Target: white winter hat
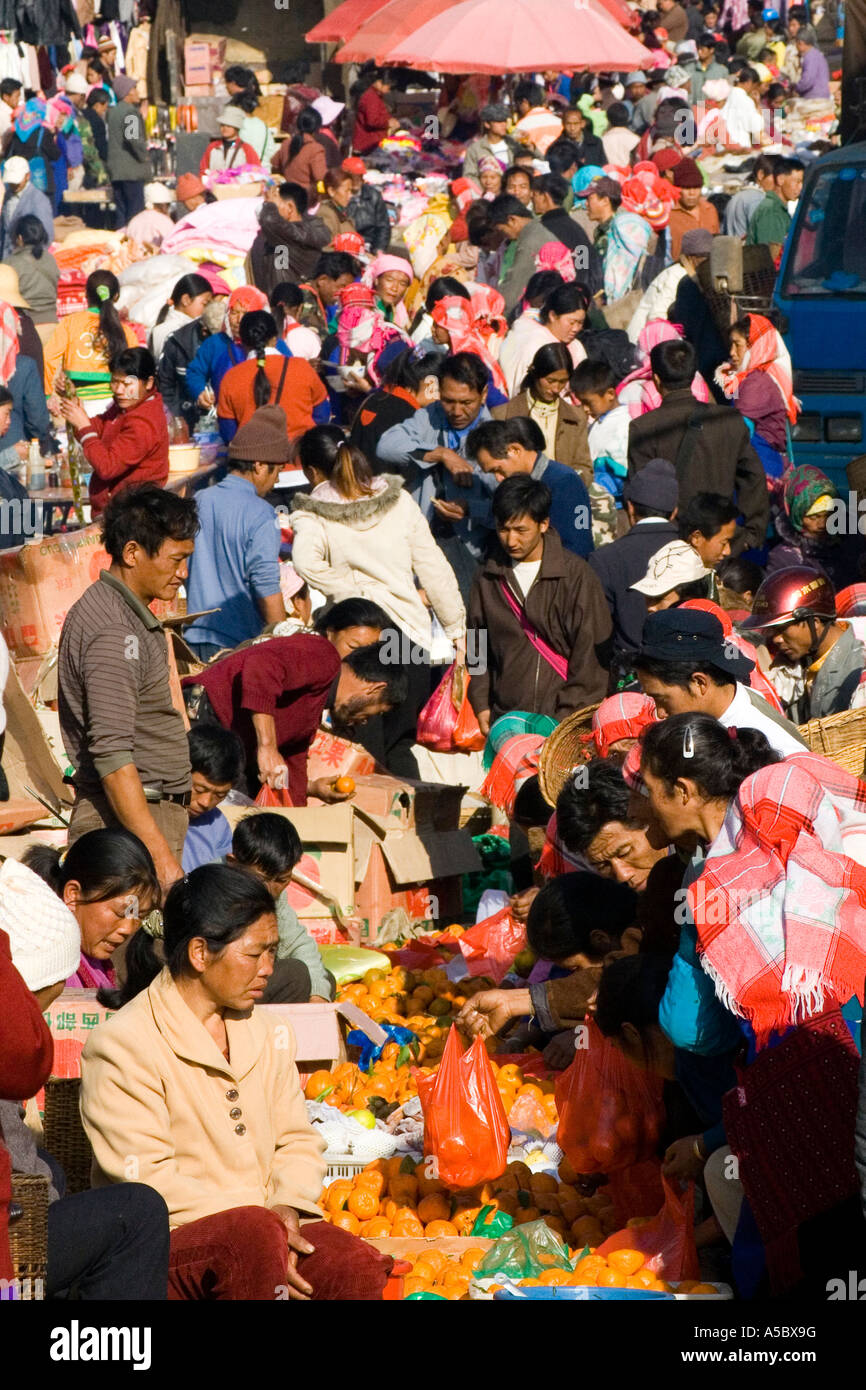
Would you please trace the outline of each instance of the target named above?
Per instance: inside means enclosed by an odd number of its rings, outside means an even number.
[[[81,74],[72,71],[65,79],[65,92],[68,94],[87,95],[90,89],[89,85]]]
[[[72,912],[42,878],[18,861],[7,859],[0,869],[0,928],[9,938],[12,962],[32,992],[65,980],[77,971],[81,954],[81,938],[79,926]]]
[[[169,205],[173,203],[174,199],[173,193],[164,185],[158,182],[152,182],[145,185],[144,192],[146,206],[163,205]]]
[[[679,540],[666,544],[650,558],[644,578],[629,587],[649,597],[658,597],[676,588],[680,584],[690,583],[708,576],[710,572],[704,565],[699,555],[687,542]]]

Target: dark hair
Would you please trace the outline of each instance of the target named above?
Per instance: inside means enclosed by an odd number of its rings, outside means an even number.
[[[746,62],[736,75],[736,85],[742,85],[747,82],[750,83],[760,83],[760,77],[756,70]]]
[[[14,397],[7,387],[3,386],[0,386],[0,406],[11,404],[14,404]]]
[[[262,812],[246,815],[237,824],[232,835],[232,852],[239,865],[245,869],[256,870],[267,879],[278,879],[293,869],[302,856],[303,848],[299,835],[295,827],[287,817],[271,812]]]
[[[280,337],[285,332],[287,320],[290,311],[300,306],[303,302],[303,293],[298,285],[289,281],[283,281],[276,285],[269,295],[270,306]]]
[[[585,313],[589,308],[590,295],[584,286],[575,282],[563,284],[552,291],[545,301],[538,318],[542,324],[546,323],[552,314],[561,315],[574,312],[582,309]]]
[[[707,661],[677,661],[643,655],[639,655],[634,659],[637,670],[643,672],[666,685],[688,690],[691,679],[699,672],[705,674],[716,687],[736,685],[736,677],[722,667]]]
[[[105,355],[109,360],[127,348],[127,340],[115,304],[120,292],[120,286],[116,276],[112,272],[105,270],[98,270],[88,276],[85,287],[86,300],[89,307],[99,309],[97,340]],[[106,296],[100,295],[99,290],[108,291]]]
[[[205,293],[212,293],[212,287],[209,281],[202,275],[195,273],[189,273],[180,278],[175,284],[172,290],[169,301],[162,307],[156,320],[155,326],[163,322],[169,311],[170,306],[177,307],[180,300],[185,296],[193,299]]]
[[[543,105],[545,101],[545,91],[541,85],[525,78],[516,84],[513,95],[513,100],[515,111],[522,101],[527,100],[532,107]]]
[[[239,86],[245,89],[231,96],[231,103],[248,114],[252,113],[261,102],[261,90],[257,77],[252,70],[241,65],[232,65],[223,72],[223,82]]]
[[[502,188],[505,190],[510,179],[514,176],[519,174],[526,177],[531,188],[533,177],[532,172],[523,166],[514,163],[505,169],[502,176]],[[502,196],[513,196],[503,192]],[[484,204],[489,208],[490,202]],[[525,212],[525,205],[521,204],[524,209]]]
[[[624,1024],[629,1023],[641,1034],[658,1022],[660,1004],[666,988],[671,964],[666,957],[650,953],[642,953],[619,957],[605,966],[599,982],[595,1016],[599,1029],[605,1037],[614,1038],[621,1036]]]
[[[377,628],[380,632],[388,627],[391,621],[388,616],[380,606],[371,600],[360,597],[352,597],[341,601],[317,614],[315,622],[315,631],[324,637],[328,631],[340,632],[353,627]]]
[[[695,782],[709,799],[731,800],[745,779],[765,767],[781,761],[781,756],[772,749],[763,733],[751,728],[737,729],[735,737],[716,719],[704,714],[686,712],[649,725],[641,734],[642,764],[669,787],[682,778]],[[687,729],[690,733],[692,753],[688,759],[683,755]]]
[[[48,884],[58,896],[62,897],[65,886],[72,881],[80,884],[82,903],[104,902],[122,895],[139,896],[150,901],[149,911],[158,908],[161,900],[160,884],[150,852],[140,839],[122,828],[101,828],[86,833],[71,844],[64,854],[47,845],[32,845],[22,856],[22,862]],[[125,957],[127,983],[123,990],[101,988],[97,994],[98,1001],[108,1008],[117,1009],[154,978],[147,965],[153,956],[151,940],[141,928],[129,940]]]
[[[512,194],[504,193],[491,200],[488,206],[488,220],[491,227],[497,227],[505,225],[512,216],[527,219],[531,218],[532,214],[524,204]]]
[[[295,131],[290,140],[288,155],[290,161],[294,159],[300,151],[304,142],[304,134],[314,135],[322,128],[322,119],[319,113],[311,105],[302,109],[296,119]]]
[[[440,369],[440,382],[446,378],[470,387],[479,394],[485,390],[489,383],[488,369],[476,354],[468,352],[459,352],[445,357]]]
[[[140,544],[148,556],[154,557],[167,539],[188,541],[193,540],[199,528],[196,505],[192,498],[184,498],[149,483],[136,486],[127,486],[110,499],[101,518],[101,541],[111,559],[120,563],[126,543],[133,541]]]
[[[453,276],[439,276],[432,281],[427,292],[425,303],[426,311],[430,313],[435,304],[445,297],[454,296],[470,301],[470,295],[464,284]]]
[[[717,42],[717,36],[710,31],[705,31],[697,38],[697,45],[698,49],[703,48],[714,48]]]
[[[586,359],[576,365],[570,379],[570,388],[573,393],[578,396],[582,393],[599,394],[616,387],[617,379],[609,363],[599,360]]]
[[[294,203],[297,211],[302,216],[306,213],[309,203],[307,192],[302,185],[287,180],[278,187],[278,195],[284,201],[290,201]]]
[[[554,291],[565,283],[560,273],[552,270],[535,271],[527,283],[523,298],[533,307],[539,307]]]
[[[556,204],[562,204],[568,195],[569,184],[560,174],[550,172],[539,176],[533,180],[532,191],[548,195]]]
[[[565,371],[570,373],[572,369],[572,359],[567,347],[563,342],[558,342],[546,344],[537,350],[524,378],[520,385],[520,391],[528,389],[539,380],[557,371]]]
[[[49,243],[49,239],[44,227],[39,218],[31,214],[25,214],[15,221],[14,227],[15,237],[31,250],[34,259],[41,259],[44,249]],[[0,95],[2,95],[2,84],[0,84]]]
[[[699,492],[694,495],[678,516],[678,523],[681,538],[687,540],[697,530],[707,541],[714,536],[725,526],[736,520],[739,514],[737,506],[728,498],[722,495],[709,492]]]
[[[312,278],[326,277],[335,280],[344,275],[349,275],[354,278],[358,272],[358,263],[350,254],[343,252],[326,251],[320,255],[313,269]]]
[[[142,382],[156,377],[156,364],[153,356],[148,349],[141,347],[127,347],[111,358],[110,365],[110,373],[126,376],[134,376]]]
[[[695,374],[696,366],[696,357],[694,349],[688,341],[678,339],[661,342],[651,349],[650,356],[651,370],[668,390],[681,389],[689,387]]]
[[[406,668],[393,662],[390,642],[380,642],[353,649],[343,659],[358,679],[371,684],[385,683],[384,701],[390,708],[397,708],[406,701],[408,694],[408,674]]]
[[[344,183],[352,180],[352,175],[340,166],[337,166],[326,171],[323,180],[326,190],[332,191],[337,189]]]
[[[345,436],[338,427],[329,425],[311,427],[301,436],[298,446],[298,453],[302,467],[316,468],[345,497],[369,495],[372,491],[373,474],[368,460],[361,450],[347,443]]]
[[[217,954],[241,936],[247,928],[265,915],[274,916],[274,903],[263,882],[251,873],[231,865],[212,863],[200,866],[173,884],[167,896],[163,911],[164,947],[166,965],[174,979],[183,974],[188,962],[188,945],[194,938],[203,938],[212,954]]]
[[[645,519],[651,517],[661,517],[670,520],[673,514],[674,509],[668,510],[664,510],[657,506],[647,503],[638,503],[627,499],[631,508],[635,515],[636,519]]]
[[[613,126],[624,126],[628,125],[629,119],[628,108],[624,101],[613,101],[607,109],[607,124]]]
[[[775,160],[774,175],[777,178],[784,175],[804,171],[806,166],[801,160],[793,157],[779,156]]]
[[[492,512],[497,527],[506,525],[508,521],[521,516],[529,516],[537,525],[549,518],[552,499],[551,491],[547,485],[525,474],[517,474],[509,477],[500,483],[493,495],[492,502]]]
[[[551,175],[562,176],[565,170],[581,164],[581,151],[577,144],[568,137],[561,136],[551,144],[545,154],[545,158],[549,165]]]
[[[625,930],[634,923],[637,909],[637,894],[625,884],[609,880],[589,871],[579,871],[558,876],[545,885],[532,903],[527,922],[527,941],[532,951],[543,960],[560,961],[581,952],[597,959],[611,949],[610,943],[600,952],[591,940],[593,931],[601,930],[616,943]]]
[[[767,89],[766,96],[768,102],[772,102],[779,98],[783,99],[787,97],[787,90],[784,84],[776,82],[769,85]]]
[[[0,97],[11,95],[14,91],[22,89],[22,82],[14,78],[8,77],[0,80]]]
[[[236,733],[217,724],[199,723],[192,727],[188,734],[189,752],[192,772],[201,774],[214,784],[235,786],[244,768],[245,756],[243,746]]]
[[[253,382],[253,398],[257,409],[271,402],[272,386],[265,369],[265,350],[268,344],[278,337],[277,323],[272,314],[263,310],[254,310],[244,314],[240,321],[239,332],[240,341],[247,350],[256,353],[257,368]]]
[[[111,86],[111,80],[108,70],[101,60],[97,57],[88,57],[86,60],[86,70],[91,70],[97,73],[105,86],[96,90],[105,90]],[[110,103],[110,94],[107,97]]]
[[[426,378],[432,375],[438,376],[441,368],[442,356],[439,352],[430,352],[418,357],[411,348],[407,348],[392,357],[382,375],[381,382],[383,386],[400,387],[413,393],[417,392]]]
[[[724,558],[717,570],[718,577],[725,586],[738,594],[755,593],[766,575],[764,570],[757,564],[741,556]]]
[[[86,100],[86,107],[91,108],[98,104],[111,105],[110,91],[103,87],[95,87],[89,93]],[[91,66],[97,66],[99,65],[89,64]]]
[[[619,767],[608,759],[595,758],[584,767],[585,777],[580,779],[570,777],[563,786],[556,803],[557,828],[559,837],[570,852],[583,854],[605,824],[612,822],[633,825],[629,817],[630,792]]]
[[[530,451],[543,452],[545,447],[544,435],[537,423],[529,417],[516,416],[506,419],[492,419],[476,426],[466,438],[466,451],[469,457],[476,458],[482,449],[495,460],[505,458],[508,446],[515,443]]]

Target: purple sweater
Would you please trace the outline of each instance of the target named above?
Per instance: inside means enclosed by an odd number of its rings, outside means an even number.
[[[753,421],[756,430],[771,447],[784,453],[786,447],[786,409],[780,391],[772,379],[763,371],[753,370],[741,381],[735,403],[741,414]]]
[[[825,58],[818,48],[810,46],[802,56],[801,63],[801,80],[796,86],[797,95],[802,98],[829,98],[829,68]]]

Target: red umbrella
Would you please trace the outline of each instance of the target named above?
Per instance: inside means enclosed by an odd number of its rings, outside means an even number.
[[[312,43],[323,43],[338,42],[348,38],[368,19],[388,1],[386,0],[345,0],[305,34],[306,41]]]
[[[651,60],[651,53],[621,27],[598,0],[491,0],[463,0],[422,25],[381,57],[389,62],[452,73],[493,73],[583,69],[610,70],[634,70]]]
[[[398,43],[416,31],[429,20],[460,3],[462,0],[387,0],[384,6],[358,28],[345,46],[335,54],[335,62],[363,62],[369,59],[378,61]]]

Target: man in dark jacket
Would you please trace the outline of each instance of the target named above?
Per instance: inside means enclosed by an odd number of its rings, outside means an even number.
[[[249,259],[252,282],[269,297],[276,285],[284,281],[299,283],[309,279],[318,263],[320,254],[331,239],[331,231],[319,217],[306,216],[307,198],[306,191],[297,184],[283,183],[267,193],[259,215],[260,228],[250,248]]]
[[[651,460],[624,484],[624,507],[632,527],[623,537],[594,551],[589,558],[590,566],[599,579],[613,618],[613,638],[611,668],[617,679],[631,671],[633,658],[640,647],[647,606],[644,596],[630,587],[645,576],[650,558],[659,550],[679,537],[674,520],[677,510],[678,487],[676,474],[672,463],[659,458]]]
[[[355,155],[343,160],[342,169],[351,176],[353,188],[352,198],[346,209],[346,214],[353,223],[358,234],[362,237],[372,253],[376,254],[386,250],[391,240],[391,224],[386,203],[377,189],[364,181],[366,166],[363,160]]]
[[[651,459],[664,458],[673,461],[679,484],[679,507],[682,511],[698,492],[713,492],[736,501],[745,522],[735,541],[735,551],[762,547],[770,515],[765,472],[751,444],[743,417],[731,406],[697,403],[690,389],[696,366],[695,352],[689,343],[677,339],[656,345],[650,355],[653,379],[662,397],[662,405],[630,422],[628,468],[631,477]]]
[[[557,718],[602,699],[607,691],[607,674],[603,666],[611,633],[611,620],[599,582],[585,561],[564,549],[558,535],[550,529],[551,489],[528,475],[508,477],[494,493],[493,511],[499,544],[475,577],[468,606],[467,627],[476,631],[475,651],[487,657],[472,674],[468,695],[484,733],[497,718],[513,709],[542,713]]]
[[[143,121],[138,109],[140,102],[137,83],[125,75],[120,75],[113,84],[118,103],[109,109],[107,119],[108,153],[108,171],[111,179],[119,227],[125,227],[133,217],[144,210],[144,184],[153,179],[153,168]]]
[[[594,295],[603,285],[603,269],[601,260],[584,229],[565,209],[564,204],[570,190],[570,185],[562,175],[548,173],[537,177],[532,183],[532,205],[536,216],[547,230],[573,253],[577,281],[585,286]]]

